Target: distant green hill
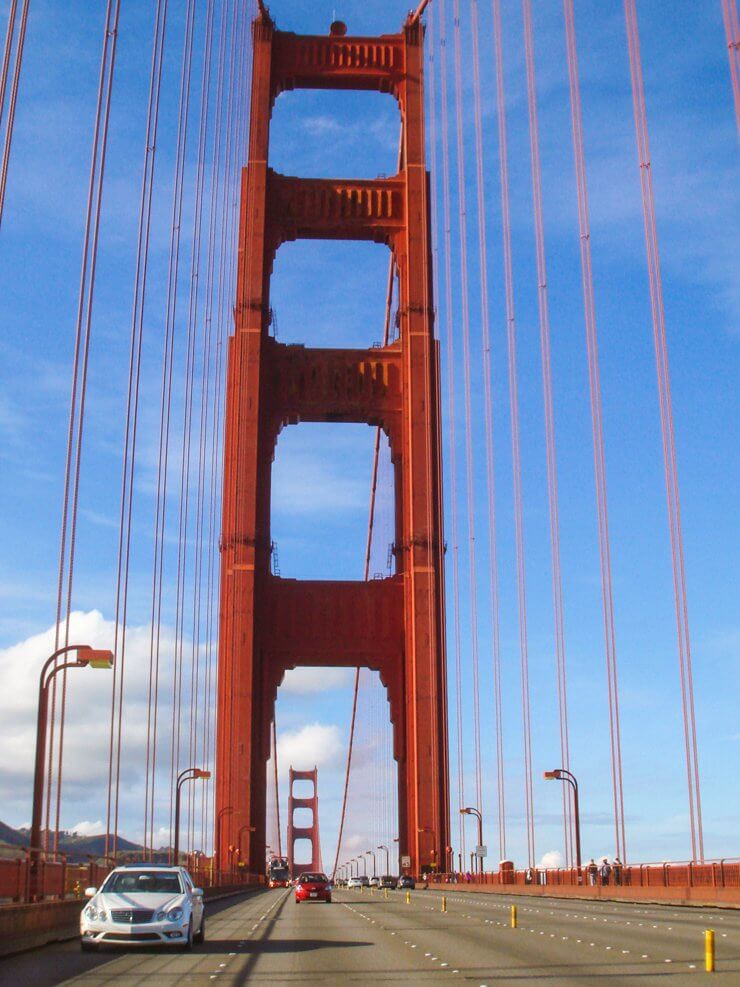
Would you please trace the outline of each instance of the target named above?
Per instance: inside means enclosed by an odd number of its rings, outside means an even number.
[[[106,839],[105,834],[82,836],[60,830],[58,843],[60,852],[66,853],[70,862],[86,862],[89,855],[100,856],[104,855]],[[30,834],[28,830],[17,830],[0,821],[0,844],[5,844],[16,847],[29,845]],[[139,852],[143,850],[142,846],[127,840],[119,836],[117,842],[117,848],[119,852]]]

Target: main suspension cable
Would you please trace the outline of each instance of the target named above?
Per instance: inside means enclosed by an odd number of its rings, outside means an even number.
[[[2,123],[8,79],[11,63],[13,63],[12,78],[7,113],[7,120],[0,158],[0,227],[2,222],[17,102],[24,49],[30,0],[23,0],[14,54],[13,49],[17,11],[17,0],[12,0],[8,18],[7,30],[2,63],[0,67],[0,127]]]

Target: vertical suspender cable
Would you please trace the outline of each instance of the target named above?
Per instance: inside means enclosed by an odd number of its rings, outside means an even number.
[[[188,558],[187,553],[189,518],[190,468],[193,396],[195,366],[196,322],[200,281],[200,262],[205,181],[205,164],[208,135],[208,113],[214,30],[214,0],[208,0],[202,74],[198,148],[195,181],[195,195],[191,255],[184,377],[185,392],[181,442],[181,462],[178,529],[178,554],[176,583],[175,650],[172,689],[172,709],[170,755],[170,830],[173,824],[175,783],[180,764],[181,719],[183,678],[183,631]]]
[[[475,540],[474,470],[473,451],[473,421],[471,387],[469,284],[467,245],[467,218],[462,63],[462,45],[460,25],[460,0],[453,0],[456,130],[460,257],[460,271],[464,383],[466,476],[469,578],[471,654],[473,697],[473,719],[475,784],[477,808],[483,814],[483,802],[480,733],[479,660],[478,647],[477,582]]]
[[[459,523],[458,516],[455,389],[452,270],[450,152],[449,143],[449,93],[447,59],[447,36],[444,0],[440,0],[439,6],[440,22],[440,43],[441,121],[442,147],[444,248],[445,254],[445,311],[447,358],[448,435],[451,489],[452,564],[453,574],[453,612],[455,656],[456,727],[458,798],[459,809],[465,806],[463,714],[459,558]],[[464,860],[466,853],[464,819],[462,814],[458,813],[460,852]]]
[[[563,768],[569,770],[569,743],[564,622],[560,544],[559,508],[555,446],[555,426],[552,384],[550,335],[543,211],[533,29],[531,0],[522,0],[524,28],[534,219],[536,249],[537,279],[545,426],[554,621],[561,760]],[[573,865],[574,840],[572,810],[569,786],[563,785],[566,862]]]
[[[598,522],[610,731],[616,855],[626,861],[620,726],[614,613],[608,516],[607,491],[595,306],[590,240],[590,228],[581,107],[579,85],[573,0],[563,0],[564,5],[573,143],[577,188],[580,246],[588,358]]]
[[[634,113],[643,207],[660,411],[668,515],[672,557],[679,665],[682,699],[692,852],[692,859],[703,861],[704,857],[701,805],[691,651],[675,438],[661,272],[653,189],[646,106],[635,0],[625,0],[625,5]]]
[[[2,222],[17,101],[25,42],[29,5],[30,0],[24,0],[21,11],[10,92],[8,103],[7,119],[0,160],[0,226]],[[17,0],[12,0],[8,21],[2,66],[0,70],[0,126],[2,122],[7,83],[11,60],[11,55],[17,11]]]
[[[513,479],[519,627],[524,757],[525,807],[529,867],[535,866],[535,838],[532,769],[531,728],[525,565],[523,505],[521,474],[516,338],[513,279],[507,137],[503,61],[503,44],[500,5],[499,0],[493,0],[497,107],[499,150],[506,319]]]
[[[722,0],[724,22],[727,40],[729,63],[738,133],[740,137],[740,23],[736,4],[736,0]]]
[[[75,338],[62,511],[57,591],[55,650],[59,647],[64,614],[65,626],[65,643],[68,643],[76,543],[76,523],[85,417],[85,409],[92,315],[103,190],[120,9],[120,0],[108,0],[105,15],[102,50],[93,133],[75,332]],[[49,727],[49,748],[46,773],[51,782],[47,788],[45,810],[47,839],[49,830],[52,770],[54,753],[57,678],[53,684]],[[64,731],[62,721],[58,732]]]
[[[485,187],[485,169],[481,96],[479,23],[477,0],[471,0],[474,89],[475,142],[476,150],[476,177],[479,247],[485,420],[486,426],[486,457],[490,595],[492,631],[492,657],[496,746],[497,805],[499,844],[499,860],[506,859],[506,823],[502,696],[501,677],[500,628],[495,498],[494,422],[491,365],[489,284],[488,279],[487,214]]]
[[[150,662],[148,678],[148,698],[146,776],[144,812],[144,846],[153,848],[158,728],[162,605],[170,434],[175,336],[174,327],[177,307],[181,228],[183,207],[185,156],[187,141],[196,0],[188,0],[184,37],[179,100],[175,171],[170,234],[161,389],[157,474],[157,487],[153,544],[154,550],[150,627]]]
[[[154,182],[163,60],[166,31],[168,0],[158,0],[155,11],[142,183],[138,220],[137,255],[134,282],[129,361],[127,404],[122,471],[117,573],[114,650],[116,655],[111,697],[111,723],[110,727],[106,843],[113,823],[112,856],[117,852],[123,709],[125,688],[126,646],[130,562],[141,370]]]

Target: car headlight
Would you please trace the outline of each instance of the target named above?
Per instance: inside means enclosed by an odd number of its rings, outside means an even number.
[[[181,920],[183,916],[183,910],[181,906],[177,906],[167,911],[167,918],[171,921],[176,922]]]
[[[106,921],[108,917],[105,907],[101,904],[97,905],[90,903],[84,910],[85,917],[91,921]]]

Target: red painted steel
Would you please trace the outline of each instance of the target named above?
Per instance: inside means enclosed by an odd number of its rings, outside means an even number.
[[[317,767],[312,770],[294,770],[291,765],[289,773],[289,789],[287,846],[290,875],[294,878],[305,871],[322,872],[322,866],[319,830]],[[311,860],[297,861],[295,857],[295,845],[297,840],[308,839],[311,843]],[[312,813],[312,822],[310,827],[296,826],[294,820],[295,811],[302,808],[309,809]],[[302,797],[294,795],[294,783],[301,780],[310,781],[313,785],[313,794],[309,797]]]
[[[439,409],[438,346],[434,339],[428,182],[424,149],[423,28],[411,18],[399,34],[371,38],[349,37],[335,29],[327,38],[279,32],[264,13],[253,24],[254,50],[249,158],[243,175],[234,335],[229,340],[225,431],[217,745],[216,817],[222,819],[215,845],[221,867],[237,832],[246,831],[243,861],[256,872],[264,865],[266,766],[277,690],[286,670],[297,666],[342,665],[377,669],[388,690],[399,783],[399,852],[410,857],[412,872],[437,868],[449,830]],[[389,439],[396,477],[395,576],[363,583],[283,580],[270,573],[270,496],[272,459],[280,429],[302,421],[357,422],[382,427]],[[364,350],[320,350],[280,344],[268,336],[271,268],[280,244],[298,238],[369,240],[388,245],[399,271],[400,339],[389,346]],[[382,180],[309,180],[279,175],[269,168],[269,124],[273,102],[281,91],[297,87],[386,91],[397,100],[404,123],[399,174]]]

